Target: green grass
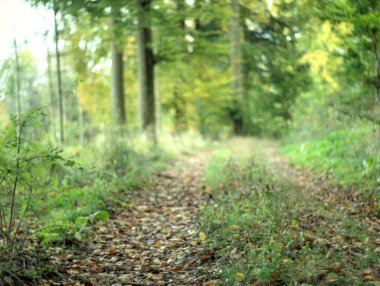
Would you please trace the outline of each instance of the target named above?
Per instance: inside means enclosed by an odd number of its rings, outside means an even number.
[[[84,170],[80,170],[76,168],[62,168],[59,172],[59,176],[50,178],[50,184],[48,190],[40,190],[35,194],[30,214],[34,217],[34,221],[44,229],[37,234],[42,238],[42,244],[72,241],[76,243],[84,243],[91,237],[89,225],[83,225],[84,220],[90,224],[95,221],[90,218],[100,211],[114,212],[117,206],[125,207],[129,203],[126,194],[136,191],[149,183],[148,179],[152,172],[164,167],[165,162],[174,158],[169,154],[157,148],[153,148],[147,143],[139,144],[125,137],[115,137],[112,144],[97,145],[93,144],[86,147],[67,148],[67,153],[73,155],[73,160],[77,161]],[[87,233],[80,235],[81,230]]]
[[[288,182],[267,171],[262,167],[263,163],[258,164],[254,159],[242,161],[230,158],[226,160],[226,151],[216,153],[206,172],[206,181],[212,188],[213,201],[203,209],[203,228],[212,247],[218,251],[220,257],[217,263],[219,285],[285,285],[372,285],[363,278],[363,271],[373,268],[375,264],[380,262],[379,257],[374,250],[376,246],[367,242],[374,239],[372,234],[360,223],[353,222],[342,214],[329,212],[324,206]],[[354,248],[357,256],[350,257],[350,252]]]
[[[90,224],[96,222],[91,217],[98,212],[105,211],[112,213],[116,211],[118,206],[123,208],[130,203],[127,194],[137,191],[142,187],[149,186],[152,173],[165,168],[168,162],[180,156],[182,152],[199,150],[208,147],[211,143],[194,134],[185,134],[177,137],[166,135],[161,136],[159,140],[161,144],[157,147],[153,146],[145,137],[134,134],[117,135],[110,133],[107,137],[103,134],[98,138],[84,146],[73,145],[64,147],[66,156],[77,162],[74,167],[56,166],[56,172],[50,174],[47,187],[36,190],[33,197],[29,217],[37,227],[43,230],[36,232],[43,244],[72,242],[77,243],[84,243],[91,238],[89,225],[83,225],[83,220]],[[80,236],[80,231],[87,232]],[[189,140],[190,136],[193,140]]]
[[[293,164],[310,168],[319,175],[327,173],[333,175],[333,182],[346,186],[359,186],[364,192],[378,193],[380,185],[380,143],[378,136],[378,130],[368,127],[354,128],[356,129],[334,131],[320,138],[303,142],[299,142],[287,145],[283,148],[283,152],[288,156]]]
[[[179,156],[186,150],[198,150],[209,146],[209,142],[204,141],[192,134],[193,141],[187,140],[190,135],[171,137],[161,137],[160,141],[163,147],[155,147],[142,136],[127,134],[120,136],[102,134],[84,146],[73,145],[65,147],[64,158],[53,165],[40,162],[34,164],[32,169],[27,171],[30,175],[33,192],[30,206],[26,216],[25,227],[30,227],[27,241],[33,243],[26,248],[29,256],[38,258],[28,261],[26,266],[21,266],[23,257],[13,262],[0,263],[0,280],[9,280],[20,279],[24,281],[38,281],[38,279],[47,275],[55,275],[55,269],[51,270],[46,263],[48,254],[54,249],[61,252],[70,251],[71,247],[84,247],[94,239],[93,225],[108,218],[130,204],[129,199],[142,187],[150,187],[152,174],[166,167],[168,162]],[[21,211],[28,200],[24,192],[19,191],[17,202],[19,213],[16,214],[21,217]],[[37,150],[48,150],[46,142],[35,144]]]

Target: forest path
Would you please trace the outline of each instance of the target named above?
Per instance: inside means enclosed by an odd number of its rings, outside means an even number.
[[[380,232],[380,221],[376,213],[371,211],[377,206],[372,199],[365,198],[363,194],[354,186],[343,186],[331,183],[332,175],[317,176],[310,170],[306,168],[299,168],[292,165],[279,151],[279,147],[274,143],[266,143],[265,154],[268,164],[268,169],[272,172],[289,181],[300,188],[300,192],[304,195],[313,197],[316,201],[324,205],[330,212],[335,211],[351,219],[359,222],[365,225],[373,232]]]
[[[371,211],[374,206],[371,201],[363,197],[363,194],[353,187],[347,187],[331,184],[331,175],[317,176],[310,170],[306,168],[300,168],[293,165],[288,160],[280,151],[280,147],[278,142],[270,140],[254,138],[242,138],[238,137],[231,140],[228,145],[230,149],[236,153],[242,154],[247,157],[249,156],[253,157],[255,161],[260,163],[270,172],[276,176],[278,176],[298,187],[297,195],[304,195],[308,197],[312,197],[321,203],[325,205],[331,210],[335,209],[339,212],[343,212],[348,216],[360,220],[364,220],[368,225],[380,230],[380,221]],[[237,151],[235,146],[240,146]]]
[[[96,235],[91,246],[83,251],[76,249],[71,254],[63,253],[52,259],[60,266],[61,280],[56,283],[50,282],[40,285],[55,285],[116,286],[129,285],[134,286],[157,285],[179,286],[183,285],[204,286],[216,285],[215,277],[217,265],[218,255],[205,241],[204,235],[200,231],[200,209],[209,201],[209,194],[203,183],[204,172],[211,158],[212,151],[205,151],[188,154],[170,164],[166,170],[154,175],[150,184],[127,196],[131,204],[125,207],[119,207],[109,221],[100,223],[93,228]],[[234,138],[224,145],[231,153],[232,158],[252,159],[275,176],[279,176],[294,185],[289,195],[294,196],[295,208],[303,209],[298,220],[300,227],[312,234],[315,241],[322,239],[326,241],[331,249],[348,257],[354,257],[348,251],[362,247],[378,247],[377,233],[380,229],[379,219],[370,213],[371,206],[367,203],[353,190],[345,190],[329,185],[328,178],[317,179],[310,171],[292,166],[280,153],[276,142],[252,138]],[[365,226],[371,234],[369,241],[359,245],[357,239],[345,234],[346,230],[341,227],[342,222],[354,220]],[[316,230],[321,222],[327,222],[326,233],[321,238]]]
[[[208,250],[205,243],[199,237],[199,218],[198,213],[201,207],[207,200],[208,194],[203,189],[202,180],[204,170],[210,157],[210,152],[200,152],[195,154],[188,154],[183,158],[171,164],[166,171],[156,174],[153,185],[135,192],[130,196],[131,205],[123,210],[101,226],[97,227],[95,243],[89,253],[66,258],[65,272],[71,277],[64,281],[63,285],[153,285],[202,285],[212,268],[214,254]]]
[[[376,202],[357,186],[342,186],[335,184],[331,176],[317,176],[307,169],[293,166],[281,153],[280,147],[277,142],[253,138],[235,138],[229,144],[229,149],[233,151],[233,158],[240,154],[247,154],[242,157],[246,159],[250,156],[252,161],[257,165],[266,169],[267,173],[274,178],[274,182],[268,181],[268,187],[273,183],[272,188],[285,195],[279,203],[273,200],[274,206],[281,210],[282,205],[286,206],[283,213],[294,219],[283,226],[287,232],[300,234],[302,244],[311,250],[308,260],[311,263],[317,262],[310,270],[309,274],[318,269],[314,274],[314,281],[311,285],[380,285],[380,219]],[[307,269],[308,264],[297,263],[295,258],[293,269],[301,266]],[[297,258],[301,258],[303,254],[293,251],[292,255]],[[237,149],[236,145],[242,147]],[[332,273],[329,277],[327,273]]]

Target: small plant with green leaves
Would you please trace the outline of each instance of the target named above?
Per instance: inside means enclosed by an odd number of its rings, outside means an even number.
[[[44,115],[43,110],[36,110],[27,113],[19,118],[12,116],[10,122],[0,134],[0,247],[0,272],[8,267],[3,267],[2,264],[13,265],[21,258],[25,261],[25,257],[24,253],[25,247],[32,233],[26,218],[33,213],[30,212],[34,191],[48,188],[48,182],[50,173],[54,165],[61,164],[72,166],[75,162],[65,159],[62,155],[62,151],[54,148],[48,149],[44,148],[38,144],[33,143],[27,129],[40,126],[42,124],[41,119]]]

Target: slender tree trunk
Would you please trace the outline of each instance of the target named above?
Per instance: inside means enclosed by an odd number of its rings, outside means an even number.
[[[51,58],[49,50],[49,46],[47,46],[46,54],[47,58],[47,71],[48,83],[50,98],[50,119],[52,136],[53,140],[56,140],[56,131],[55,112],[55,98],[53,85],[52,74],[51,62]]]
[[[173,94],[174,100],[173,104],[175,112],[174,118],[175,128],[175,132],[180,133],[186,131],[188,128],[186,120],[186,100],[181,93],[179,89],[180,81],[180,75],[179,73],[175,79],[174,89]],[[185,55],[187,52],[187,47],[185,41],[185,19],[180,18],[178,22],[180,32],[179,36],[181,37],[180,46],[181,52]],[[177,0],[177,9],[178,15],[181,15],[185,6],[184,0]]]
[[[162,131],[162,124],[161,105],[161,97],[160,82],[158,66],[156,66],[155,69],[155,79],[154,77],[155,82],[154,86],[155,90],[155,99],[156,107],[155,105],[156,116],[155,118],[157,130],[158,132]]]
[[[147,133],[150,138],[156,143],[155,108],[154,85],[154,57],[152,47],[152,35],[150,23],[149,14],[151,7],[151,0],[137,0],[138,14],[137,48],[138,52],[138,67],[139,89],[139,93],[140,109],[142,130]]]
[[[200,18],[198,16],[195,20],[195,29],[196,31],[200,31],[202,27],[201,26]],[[195,0],[194,6],[196,10],[196,11],[200,11],[201,9],[201,7],[200,0]]]
[[[62,83],[61,70],[61,65],[59,47],[59,33],[57,19],[57,12],[58,14],[57,8],[54,8],[54,17],[55,39],[55,43],[56,59],[57,77],[58,97],[59,103],[58,101],[59,107],[59,132],[60,136],[59,137],[60,145],[63,146],[64,142],[64,120],[63,99]]]
[[[17,43],[15,37],[13,42],[14,46],[15,64],[15,87],[16,107],[16,111],[17,119],[20,119],[21,115],[21,107],[20,88],[20,69],[18,52]]]
[[[80,138],[79,138],[82,145],[85,143],[85,124],[84,115],[84,111],[80,105],[79,103],[78,113],[79,117],[80,133]]]
[[[121,126],[125,125],[126,121],[125,101],[124,94],[124,83],[123,72],[124,68],[123,55],[123,48],[120,42],[121,42],[120,37],[117,32],[118,30],[118,25],[120,17],[120,11],[114,11],[111,20],[111,24],[113,32],[112,47],[112,78],[111,99],[112,107],[113,121],[116,126]]]
[[[375,90],[375,100],[377,103],[380,99],[380,58],[378,44],[378,35],[377,31],[372,31],[371,34],[372,54],[373,54],[374,62],[375,78],[374,82]]]
[[[232,109],[230,113],[233,124],[234,134],[241,134],[243,130],[243,123],[241,105],[242,107],[242,64],[241,41],[240,12],[239,0],[230,0],[231,7],[233,14],[231,18],[230,27],[230,42],[231,40],[230,58],[232,71],[231,76],[231,87],[233,99],[233,104]]]
[[[378,47],[379,39],[379,30],[375,28],[370,29],[371,45],[371,50],[373,55],[374,61],[374,73],[375,75],[373,85],[374,83],[375,92],[374,97],[375,95],[375,101],[377,104],[380,100],[380,62],[379,45]],[[376,0],[371,0],[370,3],[371,11],[377,11],[378,7],[378,1]]]

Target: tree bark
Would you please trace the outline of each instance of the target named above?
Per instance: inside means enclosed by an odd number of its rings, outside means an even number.
[[[114,125],[119,126],[125,125],[126,121],[125,101],[124,96],[124,84],[123,71],[124,67],[123,56],[123,48],[120,42],[120,38],[117,33],[119,18],[120,20],[120,11],[114,11],[111,20],[111,24],[113,32],[112,47],[112,79],[111,96],[111,100],[113,120]]]
[[[241,40],[240,13],[240,9],[239,0],[230,0],[231,7],[233,14],[231,18],[230,27],[230,60],[232,72],[231,73],[231,89],[233,98],[232,102],[232,106],[230,114],[233,124],[234,134],[241,134],[243,130],[243,119],[241,107],[242,107],[242,61],[241,44]]]
[[[149,14],[151,6],[151,0],[137,0],[138,16],[137,46],[138,54],[138,68],[139,90],[139,98],[141,122],[142,131],[146,133],[156,143],[155,101],[154,90],[154,57],[152,47],[152,35]]]
[[[180,75],[179,73],[175,79],[173,95],[174,99],[173,106],[175,111],[174,118],[175,129],[176,133],[182,133],[188,129],[186,118],[186,100],[181,93],[178,87],[180,84]],[[179,35],[181,38],[180,45],[180,49],[183,54],[187,53],[187,47],[185,41],[185,19],[181,18],[178,21],[180,33]],[[185,7],[185,3],[184,0],[177,0],[177,11],[179,16]]]
[[[50,51],[49,53],[49,48],[48,44],[46,48],[47,66],[47,71],[48,83],[50,98],[50,121],[51,127],[52,137],[55,142],[56,138],[56,131],[55,112],[54,104],[55,99],[54,92],[52,76],[51,60]],[[45,38],[46,42],[48,42],[47,37]]]
[[[155,116],[156,128],[156,129],[159,134],[162,130],[162,124],[161,105],[161,99],[160,80],[159,76],[160,74],[158,68],[158,66],[156,66],[155,69],[155,79],[154,77],[155,82],[154,86],[155,90],[155,105],[156,118]]]
[[[62,82],[61,69],[61,65],[59,47],[59,33],[57,19],[57,15],[58,11],[56,7],[54,7],[54,17],[55,39],[55,43],[56,59],[57,77],[58,93],[59,115],[59,137],[60,145],[63,146],[64,144],[64,120],[63,99]]]
[[[374,79],[375,95],[375,101],[379,103],[380,97],[380,58],[378,44],[378,35],[377,31],[373,30],[371,32],[371,36],[372,52],[374,60],[375,80]]]
[[[15,37],[13,42],[14,46],[15,64],[15,87],[16,107],[16,111],[17,119],[20,119],[21,115],[21,107],[20,88],[20,69],[18,52],[17,43]]]

